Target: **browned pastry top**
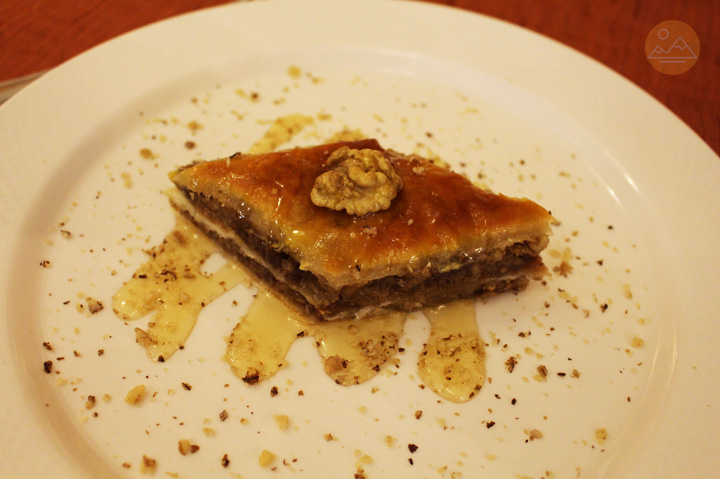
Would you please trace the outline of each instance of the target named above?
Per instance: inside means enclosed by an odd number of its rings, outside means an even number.
[[[487,192],[473,185],[467,178],[415,156],[404,156],[381,147],[375,139],[287,150],[257,155],[235,155],[229,158],[200,163],[171,172],[171,178],[180,188],[215,199],[248,219],[256,230],[263,232],[275,245],[300,261],[300,267],[322,277],[334,286],[361,283],[391,274],[401,274],[420,268],[439,270],[451,269],[461,261],[523,241],[539,241],[549,234],[550,213],[529,199],[517,199]],[[311,202],[310,194],[316,178],[327,170],[326,160],[331,153],[343,146],[358,149],[373,149],[381,151],[391,160],[404,185],[388,209],[360,216],[316,206]]]

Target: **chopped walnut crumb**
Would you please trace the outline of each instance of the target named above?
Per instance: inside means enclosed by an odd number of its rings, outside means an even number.
[[[363,226],[363,228],[362,233],[366,234],[370,236],[374,236],[377,235],[378,232],[377,227],[373,226],[374,227],[367,226]]]
[[[221,459],[221,465],[225,468],[229,467],[230,461],[227,454],[224,454],[222,458]]]
[[[146,456],[147,455],[143,455],[142,460],[140,465],[140,469],[141,473],[155,474],[156,466],[157,465],[156,460]]]
[[[302,73],[302,71],[299,67],[292,65],[290,67],[289,65],[287,72],[290,77],[294,79],[299,79]]]
[[[528,434],[529,438],[530,441],[543,438],[543,433],[537,429],[533,429],[525,432]]]
[[[203,125],[194,120],[189,122],[186,126],[187,126],[191,132],[193,134],[202,129],[203,129]]]
[[[333,374],[341,371],[347,367],[347,362],[341,358],[337,354],[329,357],[325,360],[324,369],[327,374],[332,376]]]
[[[311,200],[315,205],[339,211],[344,209],[348,214],[361,216],[389,208],[391,202],[402,188],[403,184],[401,179],[395,172],[391,163],[380,151],[369,149],[358,150],[342,147],[332,153],[326,162],[331,169],[317,177],[311,193]]]
[[[285,430],[288,428],[289,424],[289,417],[286,415],[282,414],[278,414],[273,416],[280,430]]]
[[[566,261],[564,260],[559,264],[560,265],[553,268],[553,271],[559,274],[564,277],[566,277],[573,271],[573,267]]]
[[[90,297],[86,297],[86,302],[88,307],[88,311],[92,314],[95,314],[102,310],[103,310],[104,306],[103,306],[102,302]]]
[[[144,159],[149,159],[147,160],[155,159],[156,155],[148,148],[142,148],[140,151],[140,156]]]
[[[512,373],[514,369],[517,362],[516,358],[513,356],[511,356],[506,360],[505,364],[509,372]]]
[[[258,370],[254,368],[248,368],[246,374],[242,379],[242,381],[250,385],[253,385],[259,382],[260,378],[260,374]]]
[[[136,405],[141,403],[144,397],[146,390],[146,385],[138,385],[130,390],[126,395],[125,402],[132,405]]]
[[[187,439],[183,439],[178,442],[178,449],[180,454],[184,455],[193,454],[201,448],[197,445],[193,444]]]
[[[276,455],[266,450],[262,450],[258,460],[259,464],[261,467],[266,468],[270,466],[274,461],[276,459]]]

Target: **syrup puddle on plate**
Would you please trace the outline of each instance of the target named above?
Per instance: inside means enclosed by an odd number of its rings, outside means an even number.
[[[397,354],[407,313],[389,313],[361,320],[342,320],[325,322],[304,316],[267,291],[260,290],[245,315],[234,328],[227,343],[225,359],[236,376],[249,385],[257,384],[271,377],[286,364],[285,357],[293,342],[300,337],[311,336],[315,339],[318,353],[323,358],[324,372],[337,383],[344,386],[360,384],[376,376]],[[184,218],[178,215],[175,228],[167,235],[161,244],[148,251],[150,258],[133,275],[113,297],[113,310],[121,320],[132,321],[153,314],[145,329],[135,328],[137,342],[146,349],[148,357],[156,361],[166,361],[185,343],[205,306],[239,284],[250,286],[252,280],[236,263],[228,261],[213,273],[203,272],[203,265],[208,258],[219,251],[217,246]],[[474,301],[466,300],[424,310],[431,327],[429,338],[418,359],[418,374],[425,385],[442,397],[454,402],[464,402],[473,398],[481,390],[485,377],[485,351],[477,326]]]

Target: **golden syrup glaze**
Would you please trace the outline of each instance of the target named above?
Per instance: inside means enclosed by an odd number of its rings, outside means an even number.
[[[464,402],[470,400],[481,390],[486,374],[484,343],[480,337],[476,319],[475,300],[464,300],[433,308],[428,308],[424,312],[431,325],[430,336],[419,357],[418,366],[418,373],[423,383],[443,398],[456,402]]]
[[[285,356],[293,342],[300,337],[311,336],[315,339],[318,351],[323,361],[325,373],[337,383],[346,386],[362,383],[378,374],[384,364],[396,354],[406,315],[398,313],[384,315],[368,320],[344,320],[329,322],[321,322],[302,315],[288,306],[270,292],[261,291],[256,297],[246,314],[234,329],[229,340],[225,358],[236,376],[249,384],[254,384],[270,377],[286,365]]]
[[[288,364],[284,358],[293,343],[298,337],[313,336],[326,373],[339,385],[348,386],[362,383],[376,376],[397,353],[407,313],[390,313],[366,319],[325,322],[304,316],[267,291],[259,290],[246,314],[234,328],[228,340],[224,358],[238,378],[251,385],[267,380]],[[203,308],[225,292],[239,284],[250,285],[249,276],[231,260],[211,274],[201,272],[204,261],[220,249],[184,218],[178,215],[175,229],[167,235],[162,244],[150,250],[150,257],[123,286],[113,298],[113,310],[121,320],[134,321],[154,312],[146,330],[136,327],[136,341],[146,348],[148,357],[157,361],[164,361],[185,344]],[[425,310],[431,325],[430,337],[418,362],[419,376],[428,387],[444,398],[457,402],[467,401],[476,395],[484,381],[484,351],[477,331],[473,300]]]
[[[545,209],[529,200],[512,198],[494,194],[475,187],[467,178],[418,157],[404,156],[381,147],[376,140],[352,141],[253,155],[235,155],[229,158],[201,163],[172,172],[169,177],[181,188],[212,198],[247,218],[257,230],[262,232],[300,262],[302,268],[324,278],[334,287],[366,282],[390,274],[405,274],[407,267],[426,267],[429,260],[436,261],[439,268],[460,254],[474,255],[549,234],[550,215]],[[390,159],[404,186],[388,209],[363,216],[357,216],[316,206],[311,201],[310,194],[316,178],[327,170],[326,159],[342,145],[354,149],[373,149],[381,151]]]
[[[149,260],[140,266],[133,275],[113,297],[112,306],[115,313],[121,320],[134,321],[154,313],[145,329],[135,328],[137,342],[146,348],[148,356],[154,360],[163,361],[169,359],[187,340],[202,309],[222,294],[241,283],[250,284],[250,279],[239,266],[229,261],[213,274],[202,273],[202,265],[213,253],[220,252],[213,242],[180,215],[176,215],[176,226],[160,244],[149,251]]]

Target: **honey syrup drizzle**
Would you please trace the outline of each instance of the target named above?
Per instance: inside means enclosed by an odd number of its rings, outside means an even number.
[[[299,337],[312,336],[322,359],[325,373],[337,383],[346,386],[362,383],[377,375],[385,364],[397,354],[399,342],[407,315],[403,313],[390,313],[374,317],[370,320],[345,320],[322,322],[303,316],[267,291],[260,290],[247,312],[234,328],[228,341],[225,358],[234,374],[248,384],[255,384],[271,377],[287,364],[285,357],[293,342]],[[206,259],[218,251],[216,246],[183,217],[178,216],[176,228],[164,239],[162,244],[150,250],[150,258],[113,297],[113,308],[117,316],[126,321],[136,320],[155,311],[146,330],[136,328],[136,339],[152,360],[165,361],[184,344],[192,330],[202,309],[212,301],[238,284],[250,285],[249,276],[230,260],[213,274],[202,273],[202,266]],[[465,402],[475,396],[482,386],[485,375],[485,356],[475,320],[474,301],[464,301],[424,311],[431,325],[430,337],[418,361],[418,372],[421,379],[428,387],[442,397],[455,402]]]
[[[254,384],[269,378],[286,365],[285,358],[287,352],[297,337],[305,335],[307,326],[302,316],[289,309],[286,305],[267,292],[258,292],[245,317],[234,327],[228,342],[225,358],[234,374],[248,384]]]
[[[187,220],[178,214],[175,229],[165,237],[162,243],[149,251],[150,259],[139,267],[130,280],[126,282],[113,298],[112,304],[114,312],[121,319],[130,321],[139,319],[155,312],[145,329],[135,328],[137,342],[146,348],[148,356],[154,360],[161,361],[169,359],[187,340],[202,309],[222,294],[241,283],[249,284],[250,280],[240,267],[229,261],[213,274],[202,273],[203,263],[214,253],[218,252],[217,247]]]
[[[419,357],[418,366],[418,373],[422,381],[431,389],[442,397],[455,402],[465,402],[473,398],[481,389],[485,379],[485,357],[484,344],[479,336],[475,313],[475,303],[471,300],[464,300],[423,311],[431,324],[430,336]]]
[[[347,386],[364,382],[378,374],[382,366],[396,354],[406,315],[397,313],[378,316],[369,321],[342,320],[329,322],[319,322],[303,316],[288,306],[271,293],[262,290],[257,296],[246,314],[234,329],[229,341],[225,358],[234,374],[249,384],[254,384],[270,377],[286,365],[285,356],[291,345],[298,337],[311,336],[315,339],[318,351],[323,361],[325,371],[336,383]]]

